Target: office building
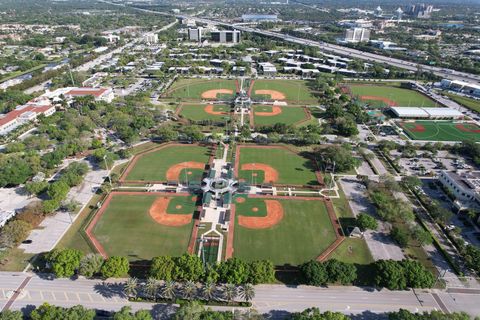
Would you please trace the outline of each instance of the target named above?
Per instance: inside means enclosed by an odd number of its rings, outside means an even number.
[[[363,28],[352,28],[346,30],[345,35],[344,41],[346,42],[353,43],[364,42],[368,42],[370,38],[371,31],[369,29]]]
[[[211,39],[213,42],[226,43],[239,43],[240,41],[240,31],[236,30],[223,30],[219,31],[212,31],[211,34]]]
[[[201,42],[202,42],[203,30],[202,26],[197,28],[189,28],[188,31],[188,36],[190,41]]]
[[[422,19],[426,19],[430,18],[433,11],[433,6],[422,3],[423,4],[418,4],[410,5],[406,7],[405,13],[413,17]]]
[[[143,41],[149,44],[154,44],[158,43],[158,34],[154,33],[147,33],[143,35]]]

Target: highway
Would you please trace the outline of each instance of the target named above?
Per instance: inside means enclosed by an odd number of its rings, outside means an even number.
[[[207,24],[221,26],[229,28],[234,28],[243,32],[247,32],[254,33],[302,45],[316,47],[323,51],[332,53],[352,58],[356,58],[372,62],[382,63],[416,72],[419,68],[425,71],[429,71],[440,77],[445,78],[470,82],[480,85],[480,75],[461,72],[450,69],[442,68],[420,64],[404,60],[366,52],[338,45],[315,41],[296,37],[281,33],[268,31],[241,25],[233,24],[187,15],[174,15],[178,18],[183,19],[191,19],[197,22]],[[144,12],[149,13],[167,16],[174,16],[173,13],[162,12],[128,6],[130,8]],[[111,5],[128,7],[125,5],[103,0],[97,0]]]

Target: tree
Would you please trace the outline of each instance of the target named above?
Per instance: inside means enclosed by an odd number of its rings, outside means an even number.
[[[402,179],[402,183],[404,183],[408,188],[413,189],[422,185],[422,183],[420,179],[416,176],[404,176]]]
[[[148,297],[153,300],[156,300],[159,287],[159,282],[155,278],[149,277],[145,285],[145,292]]]
[[[128,298],[135,298],[137,294],[138,280],[135,278],[129,278],[124,285],[124,289],[123,290],[125,294]]]
[[[51,199],[60,201],[64,199],[68,193],[70,189],[69,185],[65,182],[60,180],[53,183],[48,187],[47,193],[50,198]]]
[[[374,217],[370,215],[365,213],[362,213],[357,216],[356,224],[362,231],[369,230],[377,230],[378,226],[378,222],[377,221]]]
[[[433,243],[433,240],[431,234],[421,226],[415,226],[412,231],[412,235],[415,240],[417,240],[420,245],[421,246],[425,245],[429,245]]]
[[[327,282],[327,275],[325,266],[321,263],[315,260],[310,261],[300,266],[300,269],[308,285],[319,286],[325,285]]]
[[[38,195],[46,191],[49,185],[48,182],[44,181],[40,181],[38,182],[29,182],[25,184],[25,189],[29,194],[34,195]]]
[[[225,299],[229,304],[233,302],[236,299],[237,295],[237,287],[234,285],[236,284],[227,284],[224,286],[223,295]]]
[[[183,288],[182,289],[184,298],[188,300],[192,300],[194,297],[196,293],[196,288],[197,290],[196,284],[192,281],[187,281],[183,286]]]
[[[202,296],[205,300],[209,301],[215,298],[216,288],[215,284],[210,282],[207,282],[204,286],[202,290]]]
[[[272,262],[268,260],[257,260],[259,261],[254,261],[250,263],[250,272],[248,281],[253,284],[260,284],[271,283],[275,282],[275,268]]]
[[[113,316],[113,320],[153,320],[153,318],[148,310],[140,310],[133,314],[130,306],[124,306],[120,311],[116,312]]]
[[[240,297],[246,301],[246,302],[250,302],[255,296],[255,290],[252,284],[245,284],[239,288],[239,293]]]
[[[349,320],[349,317],[341,313],[328,311],[322,314],[318,308],[309,308],[311,309],[307,309],[300,313],[295,313],[291,316],[290,320]]]
[[[407,280],[404,273],[403,266],[399,262],[391,260],[380,260],[375,263],[375,282],[377,286],[387,288],[391,290],[402,290],[406,289],[407,285]]]
[[[182,305],[180,307],[177,311],[175,315],[174,319],[179,320],[189,319],[190,320],[200,320],[201,316],[204,311],[204,307],[194,300],[193,302],[189,302]]]
[[[178,132],[175,130],[170,126],[161,126],[157,131],[158,138],[162,141],[166,142],[169,141],[173,141],[178,139]]]
[[[80,262],[79,270],[79,274],[88,278],[90,278],[99,273],[104,262],[104,259],[102,255],[98,254],[94,254],[90,253],[83,257]]]
[[[116,256],[112,256],[107,259],[104,263],[101,268],[101,274],[103,278],[110,278],[112,277],[117,278],[127,275],[130,268],[128,259],[125,257]]]
[[[154,278],[158,280],[163,280],[168,281],[173,279],[175,268],[175,262],[172,257],[168,256],[161,256],[157,257],[153,257],[150,269],[149,275]]]
[[[175,282],[171,281],[166,281],[163,288],[162,289],[162,294],[161,292],[162,297],[168,300],[173,300],[175,297]]]
[[[196,255],[183,254],[183,255],[175,259],[176,268],[175,269],[175,279],[180,280],[188,281],[189,280],[194,281],[198,281],[202,277],[204,272],[202,260]]]
[[[359,160],[353,156],[352,152],[347,145],[340,146],[336,145],[331,145],[327,147],[317,148],[315,151],[315,158],[320,160],[324,167],[328,165],[332,166],[336,172],[345,172],[353,169],[359,165]]]
[[[357,270],[355,265],[347,263],[342,262],[335,259],[330,259],[324,263],[329,283],[340,283],[343,285],[351,284],[356,280],[357,276]]]
[[[390,234],[394,240],[395,241],[402,247],[406,247],[408,244],[409,239],[409,235],[407,231],[399,228],[396,226],[395,225],[392,229]]]
[[[66,249],[55,249],[48,253],[46,257],[46,262],[50,265],[52,270],[56,276],[60,278],[65,277],[70,277],[74,275],[76,270],[79,268],[81,259],[84,254],[78,250],[74,249],[64,248]]]
[[[250,276],[250,268],[248,264],[244,261],[240,259],[236,258],[231,258],[219,264],[217,268],[219,275],[220,281],[224,283],[238,284],[242,284],[247,282]]]
[[[0,320],[23,320],[23,315],[21,311],[17,311],[5,310],[1,312],[0,313]]]
[[[402,260],[401,263],[404,269],[404,273],[406,278],[407,286],[413,288],[431,288],[435,282],[435,278],[433,274],[424,268],[424,267],[420,262],[412,260]]]
[[[32,225],[25,221],[16,219],[18,220],[13,220],[7,223],[0,231],[0,246],[11,248],[17,246],[21,242],[27,238],[29,234],[32,229]]]

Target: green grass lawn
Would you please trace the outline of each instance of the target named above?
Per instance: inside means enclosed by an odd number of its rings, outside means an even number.
[[[315,168],[312,161],[281,147],[275,148],[254,148],[246,146],[248,147],[240,147],[240,155],[238,155],[240,163],[239,169],[239,178],[251,183],[252,177],[252,170],[241,170],[242,165],[254,163],[259,164],[265,164],[270,166],[277,170],[279,177],[278,181],[276,183],[281,184],[304,185],[317,185],[318,183],[314,172]],[[263,172],[259,171],[254,171],[257,175],[256,180],[257,184],[263,182]]]
[[[308,87],[307,82],[302,80],[255,80],[252,92],[253,98],[256,94],[255,93],[256,90],[273,90],[278,91],[284,94],[287,101],[295,102],[314,103],[318,101],[314,96],[312,92]]]
[[[476,142],[480,141],[480,127],[473,123],[465,123],[461,124],[448,121],[416,121],[414,122],[399,122],[399,125],[411,139],[416,140],[441,141],[458,141],[471,140]],[[457,127],[462,125],[465,126],[463,130]],[[472,132],[464,131],[465,130],[472,130]]]
[[[164,255],[177,256],[186,253],[193,225],[193,219],[190,224],[179,227],[171,227],[160,225],[151,218],[149,214],[149,209],[158,196],[145,194],[146,195],[113,195],[112,200],[104,213],[94,228],[93,232],[96,238],[102,245],[109,256],[117,255],[128,257],[131,261],[146,259],[150,259],[156,256]],[[193,214],[195,210],[195,203],[190,196],[172,197],[171,203],[167,212],[172,213]],[[176,204],[181,204],[183,208],[170,212],[172,206],[174,209]]]
[[[307,116],[303,108],[299,107],[278,107],[282,111],[280,114],[272,116],[257,115],[254,113],[263,112],[272,112],[272,106],[253,106],[254,118],[254,122],[255,126],[261,126],[272,125],[278,123],[283,123],[291,125],[298,123],[307,119]]]
[[[396,102],[398,106],[411,107],[440,107],[437,103],[426,96],[413,90],[395,87],[378,85],[349,85],[350,90],[354,96],[372,96],[383,97]],[[384,102],[373,100],[363,100],[375,107],[382,107],[386,106]]]
[[[326,208],[323,202],[319,201],[279,200],[284,208],[284,216],[282,221],[272,228],[255,230],[242,227],[237,224],[235,228],[234,241],[234,256],[250,261],[261,259],[268,259],[277,265],[282,265],[288,263],[293,265],[297,265],[317,257],[332,243],[335,241],[335,235],[333,227],[328,216]],[[248,208],[250,201],[259,199],[248,199],[245,203],[236,210],[236,216],[243,215],[250,215]]]
[[[191,161],[204,163],[207,164],[210,154],[209,148],[195,145],[175,145],[173,146],[166,146],[166,147],[153,152],[141,155],[135,165],[126,177],[125,181],[132,180],[159,181],[166,181],[166,171],[172,166],[179,163]],[[188,176],[189,180],[199,180],[203,171],[198,169],[196,170],[190,170],[193,174]],[[180,178],[184,176],[184,174],[180,174]]]
[[[187,119],[195,121],[213,120],[216,121],[224,121],[226,117],[229,117],[230,107],[226,105],[213,105],[213,112],[221,112],[226,114],[217,115],[208,113],[204,110],[208,105],[183,105],[181,110],[180,115]]]
[[[480,112],[480,101],[470,98],[449,93],[442,93],[447,96],[451,99],[465,107],[477,112]]]
[[[352,263],[366,265],[374,262],[373,258],[368,247],[364,239],[346,238],[334,252],[330,255],[329,259],[336,259],[340,261],[348,263]]]
[[[167,95],[170,97],[178,98],[197,99],[201,99],[202,93],[209,90],[216,89],[227,89],[232,90],[234,94],[236,90],[235,80],[219,79],[213,79],[209,80],[203,79],[182,79],[175,82],[170,88]]]

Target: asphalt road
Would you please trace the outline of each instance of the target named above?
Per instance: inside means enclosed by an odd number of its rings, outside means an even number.
[[[397,310],[401,308],[414,311],[442,310],[446,312],[465,311],[473,315],[480,314],[479,294],[478,290],[447,291],[391,291],[385,290],[379,291],[353,287],[340,287],[320,288],[304,286],[262,285],[256,287],[256,296],[254,300],[254,308],[263,313],[270,313],[273,319],[280,319],[288,312],[300,311],[310,307],[318,307],[322,310],[329,310],[343,312],[349,314],[362,314],[383,313]],[[0,277],[0,310],[8,303],[11,310],[20,310],[40,305],[45,302],[56,305],[68,307],[80,304],[86,307],[107,310],[118,310],[125,305],[130,305],[134,310],[143,309],[154,309],[156,314],[162,315],[169,314],[173,311],[174,307],[167,305],[155,305],[147,303],[132,303],[127,301],[122,292],[122,284],[120,280],[116,281],[55,279],[51,279],[23,273],[17,273],[1,272]],[[17,290],[28,277],[31,277],[23,290]],[[16,290],[19,296],[14,300],[10,299]],[[217,309],[225,310],[229,308],[222,307]]]

